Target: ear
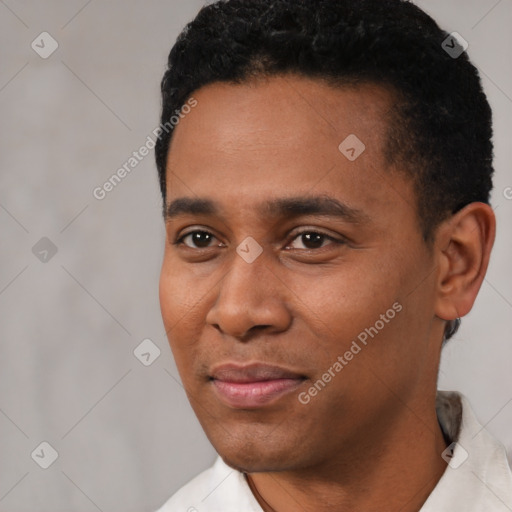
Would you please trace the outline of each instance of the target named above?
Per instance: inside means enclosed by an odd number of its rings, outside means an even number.
[[[466,315],[471,309],[486,273],[495,236],[496,222],[494,212],[488,204],[475,202],[468,205],[447,220],[443,222],[437,231],[435,244],[438,262],[438,272],[436,286],[435,314],[443,320],[451,320]]]

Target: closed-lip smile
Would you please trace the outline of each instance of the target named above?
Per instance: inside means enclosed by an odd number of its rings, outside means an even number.
[[[299,387],[307,377],[291,370],[277,366],[260,363],[254,363],[243,365],[232,363],[226,363],[217,366],[211,371],[210,380],[219,399],[227,405],[233,408],[254,409],[274,402],[285,395],[290,393]]]

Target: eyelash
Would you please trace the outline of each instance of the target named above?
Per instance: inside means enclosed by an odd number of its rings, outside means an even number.
[[[287,243],[287,247],[292,242],[301,236],[305,234],[311,234],[323,236],[324,240],[328,240],[332,243],[339,245],[344,245],[347,241],[343,239],[337,239],[323,232],[310,229],[305,229],[301,231],[296,233],[295,233],[290,242]],[[195,248],[188,246],[184,244],[184,240],[187,236],[192,235],[196,233],[201,233],[211,235],[212,237],[216,237],[210,231],[197,229],[186,233],[177,238],[173,243],[173,245],[178,246],[184,246],[189,249],[198,250],[206,250],[210,249],[216,246],[211,246],[200,248]],[[312,249],[298,249],[304,251],[316,251],[324,249],[325,245],[321,247]]]

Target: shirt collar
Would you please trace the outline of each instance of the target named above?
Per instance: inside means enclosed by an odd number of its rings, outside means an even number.
[[[419,512],[512,512],[512,474],[509,467],[504,447],[486,431],[476,418],[467,399],[461,393],[450,391],[438,391],[436,398],[436,410],[439,423],[449,447],[440,455],[449,463],[441,478]],[[218,512],[263,512],[251,491],[243,473],[228,467],[219,456],[213,467],[199,478],[207,479],[205,483],[210,490],[201,501],[201,507],[192,510]]]
[[[422,508],[420,512],[452,512],[456,511],[471,512],[512,512],[512,474],[509,467],[504,447],[486,431],[476,418],[466,397],[460,393],[451,391],[437,391],[436,410],[441,428],[450,445],[441,455],[448,463],[444,473]]]

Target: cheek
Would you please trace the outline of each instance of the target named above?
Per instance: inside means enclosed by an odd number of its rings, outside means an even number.
[[[317,325],[319,329],[323,328],[328,337],[346,341],[355,337],[358,333],[376,322],[393,305],[400,293],[398,279],[393,278],[395,273],[381,262],[377,265],[372,265],[369,255],[360,254],[348,259],[336,268],[326,271],[325,275],[311,276],[307,278],[295,279],[295,283],[288,283],[305,307],[302,313],[310,318],[310,325]]]
[[[403,274],[407,268],[405,261],[399,262],[394,257],[378,258],[378,263],[373,264],[369,255],[361,254],[322,278],[302,280],[295,290],[303,305],[297,315],[303,317],[315,336],[315,348],[323,348],[311,354],[318,379],[336,363],[340,355],[343,359],[335,373],[344,377],[333,379],[332,394],[325,394],[323,399],[336,401],[347,393],[365,400],[376,395],[376,387],[385,393],[378,375],[393,389],[403,389],[414,377],[411,372],[418,357],[417,351],[422,349],[410,342],[417,326],[410,321],[418,307],[406,296],[410,291],[410,284]]]
[[[179,317],[180,309],[180,294],[179,290],[182,288],[177,281],[175,276],[170,272],[170,265],[164,261],[161,271],[159,285],[159,295],[160,307],[162,316],[166,330],[167,331],[171,328]]]
[[[201,308],[201,299],[208,288],[208,276],[195,276],[190,270],[190,268],[185,268],[181,261],[169,251],[166,250],[163,261],[160,275],[159,288],[159,296],[162,315],[167,328],[171,327],[180,319],[191,313],[196,309]]]
[[[185,355],[193,358],[193,348],[195,340],[199,339],[205,316],[204,287],[204,282],[194,285],[187,274],[168,258],[164,258],[159,283],[159,295],[161,312],[167,336],[178,366]]]

